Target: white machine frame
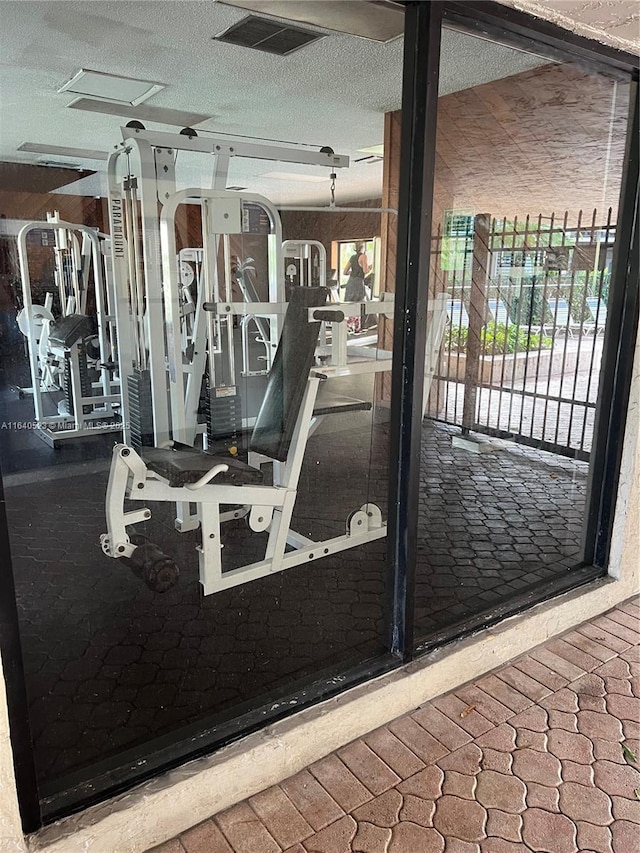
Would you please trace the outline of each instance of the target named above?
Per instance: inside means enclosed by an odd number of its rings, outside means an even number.
[[[313,252],[317,252],[318,266],[317,276],[319,286],[327,286],[327,257],[325,245],[319,241],[306,239],[297,240],[289,239],[282,242],[282,251],[285,264],[285,275],[289,278],[297,277],[299,286],[313,285]],[[294,269],[290,270],[286,262],[287,258],[292,258],[298,262],[298,266],[293,265]]]
[[[50,443],[101,433],[118,431],[122,428],[119,420],[121,401],[120,382],[107,362],[116,352],[116,328],[113,310],[114,294],[113,281],[109,273],[109,257],[102,252],[105,242],[95,229],[61,220],[57,213],[47,214],[47,220],[26,223],[19,231],[17,238],[22,286],[23,309],[28,323],[27,339],[32,387],[20,391],[33,395],[35,420],[38,433]],[[55,235],[55,252],[71,251],[75,271],[82,271],[84,282],[89,280],[89,272],[93,274],[98,339],[100,357],[95,367],[99,375],[98,381],[92,383],[91,396],[84,395],[80,378],[78,345],[74,344],[67,350],[48,342],[48,328],[51,321],[51,297],[41,306],[33,305],[28,253],[28,235],[35,230],[52,230]],[[45,414],[43,393],[59,388],[56,375],[47,367],[47,356],[58,357],[63,363],[67,355],[70,360],[71,398],[73,402],[73,413]],[[61,267],[56,264],[56,276],[63,318],[75,313],[86,314],[87,288],[79,289],[77,279],[72,280],[74,294],[66,295]],[[83,236],[81,247],[77,234]]]
[[[259,142],[238,141],[212,135],[202,137],[193,132],[177,134],[146,130],[140,126],[121,127],[122,143],[110,156],[108,163],[109,203],[114,274],[117,286],[116,312],[120,341],[121,382],[124,390],[136,365],[151,370],[154,444],[160,447],[172,440],[170,404],[165,385],[165,341],[163,308],[161,242],[161,215],[157,208],[171,203],[176,195],[175,154],[178,150],[213,154],[212,188],[217,191],[226,189],[230,160],[239,157],[324,166],[332,169],[348,167],[350,158],[327,150],[317,151]],[[125,392],[123,398],[124,440],[131,441],[129,402]],[[119,180],[121,158],[126,158],[126,176],[122,190]],[[284,270],[270,270],[270,283],[274,274],[283,287]],[[141,241],[132,224],[139,222],[141,230]],[[132,156],[136,162],[135,170],[131,166]]]
[[[197,429],[197,413],[201,383],[206,361],[209,355],[211,376],[213,373],[211,342],[222,335],[221,321],[224,322],[228,355],[235,374],[232,316],[231,271],[230,235],[241,233],[242,212],[245,204],[258,205],[268,214],[272,232],[268,235],[270,264],[269,277],[269,303],[241,303],[249,308],[241,313],[244,318],[261,318],[269,321],[269,336],[265,343],[268,361],[266,373],[278,344],[280,315],[285,302],[283,270],[277,268],[278,248],[282,242],[280,220],[275,208],[264,197],[253,194],[238,194],[216,189],[188,188],[172,194],[164,203],[160,218],[160,239],[162,251],[162,285],[164,301],[171,414],[171,439],[193,446]],[[179,270],[175,261],[177,251],[175,229],[175,213],[183,204],[198,204],[202,209],[203,274],[193,321],[194,359],[185,364],[182,345]],[[223,243],[225,274],[223,291],[218,273],[217,252],[219,236]]]
[[[171,448],[174,442],[192,447],[196,444],[198,398],[207,358],[212,359],[214,341],[223,341],[233,359],[233,317],[268,319],[271,331],[266,345],[275,354],[286,310],[284,252],[297,250],[303,262],[316,245],[324,262],[321,272],[326,282],[326,252],[317,241],[292,241],[283,247],[279,213],[268,201],[258,195],[224,190],[231,156],[240,156],[338,167],[348,165],[348,157],[266,145],[143,131],[137,128],[122,128],[124,142],[109,160],[110,214],[113,238],[113,263],[118,285],[116,303],[119,330],[127,330],[125,345],[120,347],[122,384],[138,363],[151,373],[154,447]],[[348,519],[346,534],[317,543],[290,528],[307,441],[318,422],[313,409],[322,379],[390,370],[391,353],[348,354],[344,311],[360,312],[364,304],[326,305],[334,311],[334,318],[310,308],[307,322],[330,321],[332,333],[325,363],[310,372],[285,462],[250,451],[249,464],[255,468],[273,461],[273,485],[223,485],[215,481],[229,466],[212,456],[210,469],[189,485],[173,485],[144,460],[144,449],[133,448],[128,433],[114,449],[106,500],[107,532],[100,538],[104,554],[136,560],[139,541],[130,538],[126,528],[149,520],[152,512],[147,508],[125,510],[125,502],[161,501],[176,504],[178,531],[201,528],[202,538],[198,547],[201,584],[206,595],[386,536],[379,508],[372,504],[361,505]],[[231,273],[230,236],[242,234],[243,203],[261,205],[271,220],[268,302],[234,302],[230,289]],[[183,315],[176,235],[176,212],[181,205],[200,205],[202,216],[201,284],[192,317],[193,360],[184,359]],[[226,572],[222,571],[221,523],[245,515],[254,532],[269,532],[264,560]],[[205,151],[216,155],[212,189],[192,188],[175,191],[175,150]],[[394,301],[365,301],[367,313],[393,315]],[[124,155],[128,160],[123,192],[119,185],[118,162]],[[222,319],[226,319],[227,336],[220,336]],[[137,157],[137,170],[131,170],[130,156]],[[218,270],[221,247],[223,271]]]

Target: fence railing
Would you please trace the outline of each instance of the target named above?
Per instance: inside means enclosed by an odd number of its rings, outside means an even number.
[[[608,289],[615,232],[610,209],[603,223],[594,211],[587,225],[581,212],[572,223],[568,215],[509,221],[493,219],[485,215],[474,217],[466,234],[437,234],[432,240],[432,267],[436,293],[446,292],[448,318],[436,379],[432,386],[428,410],[430,416],[462,427],[464,431],[482,431],[585,460],[590,453],[598,389],[600,362],[607,312]]]

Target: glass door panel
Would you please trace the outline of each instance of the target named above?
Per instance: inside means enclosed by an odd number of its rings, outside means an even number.
[[[422,429],[422,473],[416,592],[416,626],[419,646],[423,648],[578,583],[595,573],[583,563],[584,520],[607,312],[626,131],[629,83],[568,61],[560,62],[444,27],[441,59],[429,304],[430,334],[427,356],[435,363]]]

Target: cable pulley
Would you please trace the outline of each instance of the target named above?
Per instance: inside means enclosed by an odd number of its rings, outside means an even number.
[[[330,207],[335,207],[335,193],[337,173],[333,172],[330,175],[331,182],[330,189]]]

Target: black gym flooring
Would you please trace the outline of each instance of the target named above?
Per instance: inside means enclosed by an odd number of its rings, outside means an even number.
[[[113,435],[52,450],[30,430],[0,430],[3,476],[37,773],[45,787],[69,773],[199,719],[232,716],[240,706],[263,704],[271,696],[309,681],[321,671],[339,671],[382,653],[385,637],[386,539],[204,598],[197,578],[197,533],[175,534],[171,504],[151,505],[153,516],[144,532],[180,563],[180,584],[165,594],[153,593],[119,561],[104,557],[98,543],[104,528],[104,497]],[[451,446],[455,431],[426,420],[423,430],[416,600],[416,632],[425,644],[450,635],[553,581],[563,582],[578,558],[588,465],[502,442],[483,440],[490,452],[474,453]],[[369,500],[378,504],[386,517],[387,485],[388,411],[328,418],[308,443],[294,517],[294,529],[313,538],[327,538],[343,533],[348,514]],[[260,559],[266,536],[252,533],[243,520],[225,525],[225,558],[229,567]],[[18,374],[5,369],[0,396],[2,424],[33,420],[30,400],[18,400],[12,382]]]

